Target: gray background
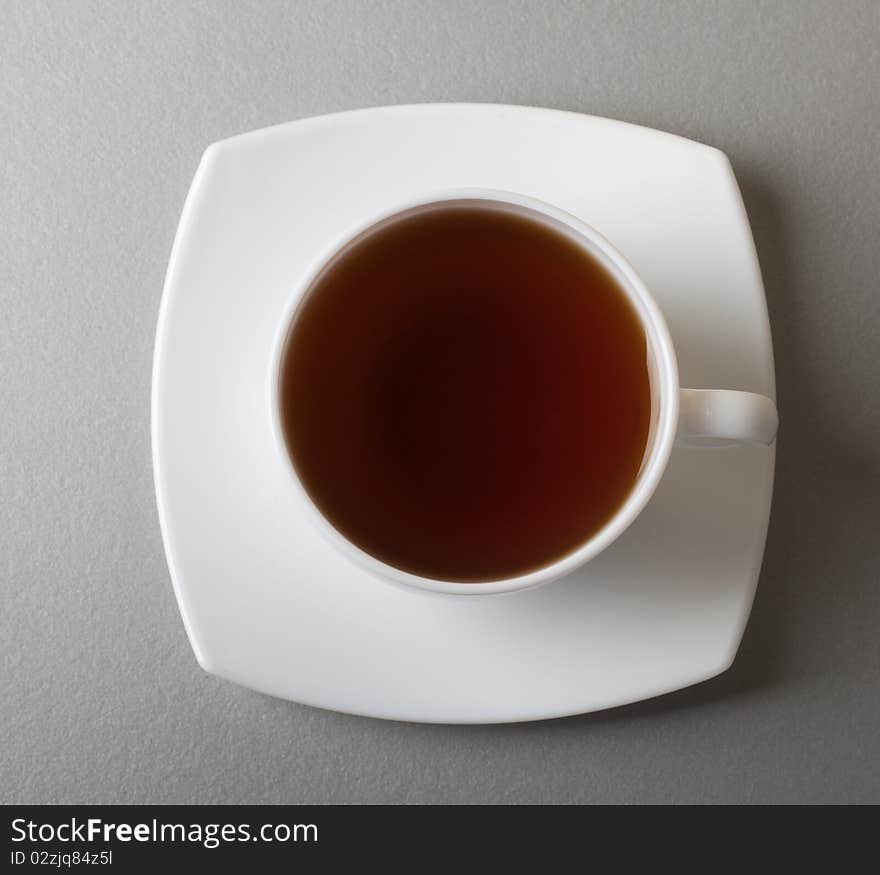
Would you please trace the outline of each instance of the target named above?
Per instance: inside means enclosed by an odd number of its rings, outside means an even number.
[[[880,2],[544,2],[46,3],[0,3],[0,471],[0,626],[0,798],[6,802],[94,801],[880,801],[880,588],[878,578],[880,375],[878,364]],[[776,350],[782,429],[772,523],[756,604],[737,661],[726,675],[686,691],[594,716],[507,727],[449,727],[394,724],[333,714],[268,698],[202,674],[191,655],[169,583],[154,506],[149,447],[149,389],[153,337],[165,266],[184,197],[204,145],[232,134],[304,116],[370,105],[430,100],[496,101],[550,106],[628,120],[708,142],[729,153],[742,185],[764,272]]]

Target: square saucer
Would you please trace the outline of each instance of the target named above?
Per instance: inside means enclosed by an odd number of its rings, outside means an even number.
[[[563,716],[617,706],[687,686],[725,671],[735,655],[752,603],[766,538],[774,470],[774,447],[676,448],[659,489],[635,524],[603,554],[560,582],[509,596],[457,599],[402,590],[373,577],[333,551],[299,507],[272,442],[266,388],[273,341],[289,299],[318,254],[350,230],[398,203],[446,189],[475,187],[514,191],[552,203],[593,225],[623,253],[651,289],[667,320],[677,352],[682,386],[742,389],[775,397],[772,347],[762,282],[746,214],[729,162],[719,150],[661,132],[590,116],[527,107],[447,104],[387,107],[312,118],[235,137],[209,146],[195,176],[175,239],[160,310],[154,361],[152,409],[154,475],[164,543],[177,600],[196,659],[208,672],[272,695],[335,710],[397,720],[454,723],[511,722]]]

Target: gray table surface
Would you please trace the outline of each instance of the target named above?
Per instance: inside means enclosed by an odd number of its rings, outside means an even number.
[[[0,802],[633,801],[880,801],[880,448],[878,337],[880,230],[880,2],[290,2],[24,2],[0,3],[0,472],[0,665]],[[233,134],[305,116],[378,104],[451,100],[506,102],[549,106],[623,119],[705,141],[728,152],[741,183],[763,267],[775,344],[782,429],[770,535],[754,610],[736,663],[724,676],[676,694],[592,716],[515,726],[457,727],[395,724],[335,714],[264,697],[201,673],[186,642],[165,565],[151,481],[149,403],[152,344],[165,267],[184,196],[204,145]]]

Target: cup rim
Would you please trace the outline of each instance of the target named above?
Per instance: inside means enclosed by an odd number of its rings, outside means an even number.
[[[567,575],[605,550],[631,525],[650,500],[666,468],[674,441],[678,419],[679,385],[677,361],[666,321],[649,290],[623,255],[603,235],[571,213],[539,199],[515,192],[474,187],[445,190],[410,199],[377,214],[340,234],[318,254],[286,302],[272,348],[268,379],[268,404],[273,443],[311,520],[328,543],[376,577],[414,591],[472,597],[516,592],[544,585]],[[281,368],[298,310],[318,277],[331,263],[361,237],[374,232],[380,224],[394,222],[405,214],[433,207],[441,208],[457,201],[486,201],[528,212],[531,217],[564,232],[603,263],[635,306],[645,332],[652,339],[657,368],[658,412],[652,447],[628,497],[601,529],[575,549],[556,560],[524,574],[485,581],[462,582],[425,577],[408,572],[380,560],[351,542],[324,516],[307,491],[292,461],[282,426],[280,408]]]

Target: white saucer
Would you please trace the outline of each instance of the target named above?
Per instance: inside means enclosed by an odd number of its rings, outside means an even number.
[[[592,224],[625,254],[652,290],[668,319],[684,386],[736,388],[775,396],[772,347],[761,279],[744,207],[728,161],[719,151],[672,135],[598,118],[540,109],[489,105],[419,105],[374,109],[310,119],[231,138],[208,148],[193,182],[174,245],[159,318],[153,377],[153,450],[157,496],[165,546],[179,606],[197,659],[207,671],[266,693],[321,707],[385,718],[414,721],[490,723],[557,717],[620,705],[690,685],[724,671],[733,659],[750,610],[766,537],[774,468],[774,448],[677,449],[658,492],[635,525],[600,557],[560,583],[508,596],[464,600],[407,591],[373,578],[331,550],[297,508],[287,475],[273,448],[265,391],[270,354],[280,315],[304,272],[328,242],[398,202],[437,190],[473,186],[520,192],[553,203]]]

